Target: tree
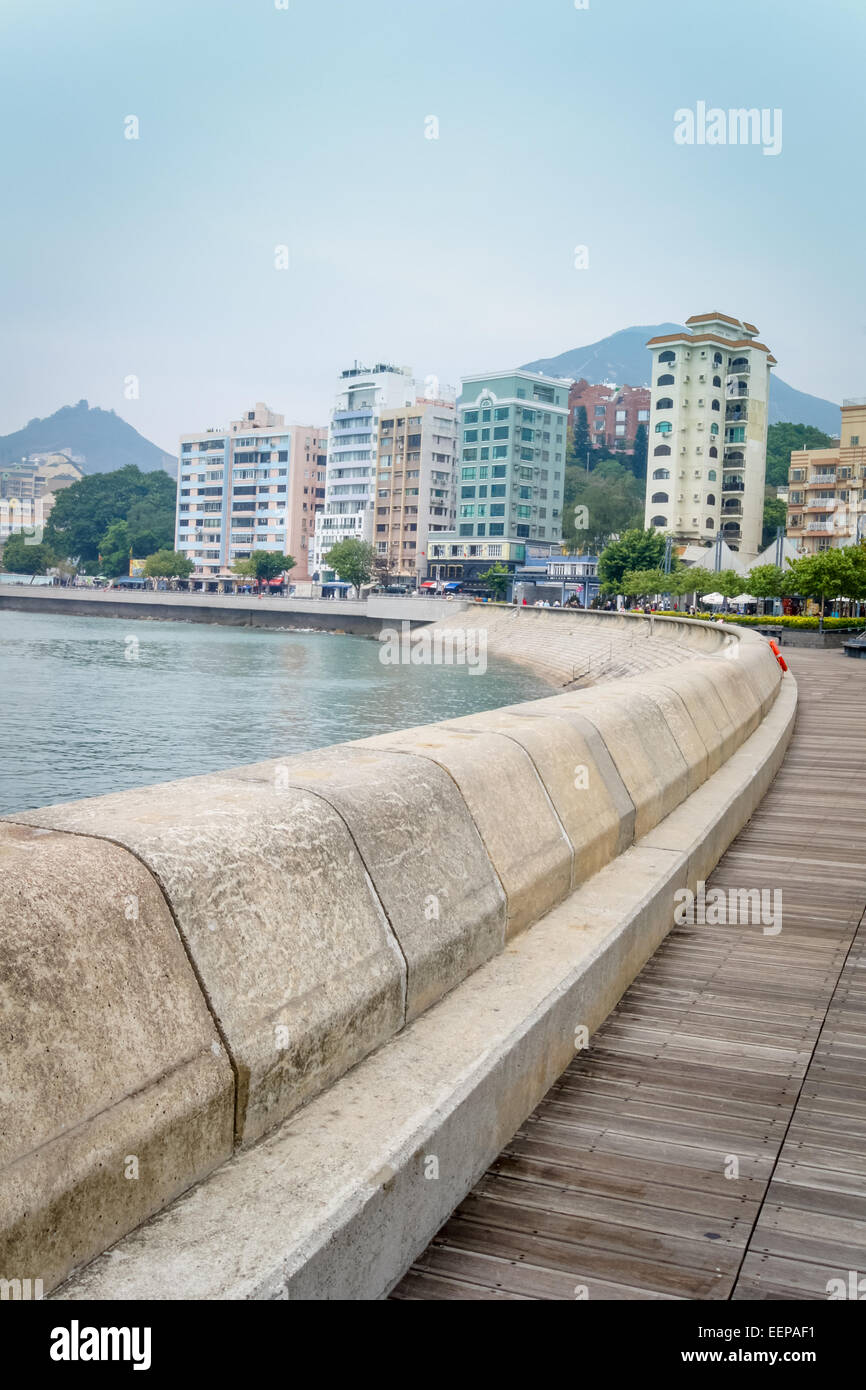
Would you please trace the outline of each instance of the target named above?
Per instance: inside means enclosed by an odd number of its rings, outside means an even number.
[[[645,424],[640,423],[637,427],[634,439],[632,461],[633,471],[637,478],[645,481],[647,473],[648,443],[647,429]]]
[[[693,593],[699,596],[713,591],[716,586],[717,574],[699,565],[681,569],[677,577],[678,584],[677,592],[681,594]]]
[[[767,564],[754,567],[749,573],[745,582],[746,589],[755,598],[764,599],[781,597],[786,591],[786,576],[780,567],[773,564]]]
[[[856,598],[863,587],[865,566],[862,557],[851,552],[860,551],[863,547],[844,547],[805,556],[793,562],[785,577],[785,587],[789,593],[820,600],[819,630],[823,630],[826,600],[843,596]]]
[[[296,563],[293,557],[283,553],[260,550],[253,550],[249,556],[254,576],[260,581],[266,583],[280,575],[289,571],[294,567]]]
[[[586,468],[586,457],[591,447],[587,411],[585,406],[579,406],[577,416],[573,427],[571,440],[572,456],[572,463],[576,466]]]
[[[370,543],[349,538],[334,545],[324,558],[325,567],[331,569],[344,581],[358,589],[370,580],[373,572],[375,553],[373,547]]]
[[[494,599],[501,601],[504,597],[509,579],[509,572],[506,566],[498,562],[485,572],[478,576],[478,581],[492,591]]]
[[[98,557],[102,574],[111,578],[129,574],[129,566],[132,550],[132,545],[128,526],[125,521],[114,521],[107,529],[100,541]]]
[[[766,481],[768,485],[779,487],[787,484],[789,472],[791,451],[801,449],[822,449],[832,447],[833,442],[830,436],[813,426],[786,422],[780,422],[769,426],[767,445]]]
[[[787,519],[787,503],[775,497],[765,497],[763,511],[763,518],[762,547],[767,548],[775,538],[779,527],[784,531]]]
[[[601,585],[605,592],[621,592],[621,582],[624,574],[636,570],[657,569],[661,567],[665,551],[665,537],[653,529],[643,530],[637,528],[627,530],[618,541],[612,542],[604,549],[599,559],[598,572]]]
[[[28,574],[32,576],[45,574],[46,570],[55,564],[55,558],[52,549],[44,541],[36,544],[32,543],[33,532],[29,533],[32,542],[28,544],[28,534],[18,531],[10,534],[3,547],[2,558],[2,568],[8,573]]]
[[[644,510],[644,487],[627,468],[612,459],[601,461],[590,473],[576,466],[566,467],[562,526],[563,540],[580,551],[599,553],[613,536],[621,535],[627,530],[640,527]]]
[[[162,577],[168,578],[177,577],[186,578],[191,574],[194,568],[193,564],[184,553],[168,549],[161,549],[145,559],[143,569],[144,575],[151,578]]]
[[[126,521],[133,554],[141,559],[159,549],[173,546],[175,529],[176,483],[166,472],[158,471],[143,473],[133,465],[108,473],[93,474],[58,492],[45,529],[45,539],[59,557],[79,557],[86,569],[96,566],[104,536],[113,522]]]
[[[657,595],[670,591],[674,576],[666,573],[661,568],[653,568],[627,572],[623,577],[621,583],[621,592],[627,596],[645,599],[653,598]]]
[[[728,601],[743,591],[745,582],[742,576],[736,571],[732,569],[726,569],[715,574],[715,588],[717,592],[721,593],[725,601],[724,606],[726,611]]]
[[[292,556],[263,550],[253,550],[249,557],[236,561],[232,566],[232,572],[239,577],[257,580],[261,583],[266,583],[294,567],[296,563]]]

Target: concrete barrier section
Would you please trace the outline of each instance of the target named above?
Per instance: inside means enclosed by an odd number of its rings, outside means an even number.
[[[429,759],[349,744],[236,770],[234,775],[244,780],[305,789],[326,801],[345,823],[360,854],[406,962],[406,1021],[411,1020],[504,947],[506,924],[506,897],[464,800],[449,773]]]
[[[345,823],[326,802],[303,791],[219,775],[202,777],[27,813],[21,820],[113,839],[129,848],[150,868],[164,889],[209,1005],[223,1035],[237,1073],[236,1137],[250,1143],[402,1027],[405,1003],[405,963]]]
[[[355,746],[401,751],[434,761],[448,773],[460,790],[507,897],[507,937],[512,936],[565,896],[571,885],[572,847],[528,753],[512,740],[496,734],[433,725],[359,741]]]
[[[0,912],[0,1009],[3,1043],[0,1053],[0,1277],[42,1279],[46,1290],[130,1231],[231,1155],[234,1094],[232,1070],[163,897],[150,874],[130,853],[103,841],[6,824],[0,826],[0,867],[5,911]]]
[[[579,730],[589,724],[594,728],[610,754],[635,809],[634,838],[639,838],[688,795],[688,770],[684,755],[678,747],[659,704],[636,685],[624,681],[613,690],[576,691],[550,699],[530,702],[535,713],[555,713],[575,723]]]
[[[531,706],[516,706],[448,721],[449,728],[495,733],[513,740],[527,752],[573,847],[571,887],[583,882],[632,842],[635,809],[601,740],[589,724],[582,731],[576,724],[557,716],[531,712]]]
[[[676,679],[668,672],[654,672],[641,682],[641,689],[645,691],[662,689],[673,693],[683,701],[707,751],[707,775],[711,777],[736,750],[740,743],[739,733],[718,694],[709,675],[695,663],[678,672]]]

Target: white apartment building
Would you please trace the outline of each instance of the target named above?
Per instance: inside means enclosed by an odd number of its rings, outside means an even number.
[[[770,369],[777,361],[758,337],[755,325],[718,313],[689,317],[686,331],[653,338],[647,345],[653,351],[645,523],[686,543],[711,545],[720,531],[727,545],[747,560],[753,560],[761,550],[770,380]]]
[[[311,571],[325,581],[333,577],[326,564],[327,553],[335,544],[348,538],[372,542],[373,536],[379,420],[383,409],[411,405],[415,399],[415,383],[410,369],[381,363],[369,368],[356,364],[341,373],[329,427],[324,511],[317,516]]]
[[[307,578],[307,551],[312,541],[318,493],[324,485],[319,461],[324,455],[324,429],[313,426],[286,426],[284,419],[261,402],[227,428],[180,436],[175,548],[193,560],[195,577],[211,579],[230,570],[234,562],[248,557],[254,549],[294,554],[294,578]]]

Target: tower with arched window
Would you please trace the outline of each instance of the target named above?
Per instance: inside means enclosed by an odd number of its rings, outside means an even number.
[[[684,331],[651,339],[652,367],[645,523],[686,543],[711,544],[719,533],[747,562],[759,554],[762,529],[770,371],[776,360],[765,345],[757,340],[758,329],[752,324],[718,313],[691,316]]]

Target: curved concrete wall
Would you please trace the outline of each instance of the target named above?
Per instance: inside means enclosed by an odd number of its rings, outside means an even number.
[[[721,771],[774,705],[782,674],[767,644],[753,633],[656,619],[654,635],[640,638],[650,669],[632,679],[230,771],[16,815],[0,826],[0,853],[12,891],[0,904],[0,953],[14,963],[3,1015],[14,1019],[3,1057],[11,1073],[0,1089],[0,1275],[44,1278],[47,1288],[124,1235],[238,1149],[259,1140],[448,994],[638,841],[643,843]],[[566,626],[585,640],[584,616],[505,608],[488,616],[567,647]],[[633,621],[613,616],[598,628],[634,633]],[[675,654],[659,664],[655,636]]]

